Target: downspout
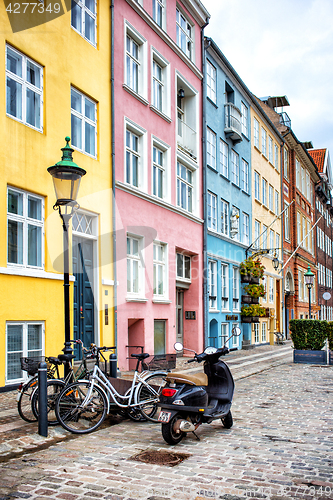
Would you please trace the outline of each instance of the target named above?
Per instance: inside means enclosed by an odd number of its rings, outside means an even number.
[[[113,266],[114,292],[113,296],[114,316],[114,343],[117,348],[117,277],[116,254],[116,213],[115,190],[115,132],[114,95],[114,0],[111,0],[111,144],[112,150],[111,154],[112,164],[112,234],[113,256]]]
[[[208,228],[207,223],[207,180],[206,157],[206,132],[207,128],[206,119],[206,54],[204,33],[204,29],[208,24],[208,18],[206,24],[201,29],[202,57],[202,67],[203,71],[202,88],[202,140],[202,175],[203,197],[203,217],[204,221],[203,228],[203,306],[204,340],[204,347],[208,345],[208,286],[207,273],[208,269],[207,252],[207,232]],[[210,44],[209,40],[207,48],[208,48]]]
[[[283,186],[284,170],[284,160],[283,147],[285,143],[284,139],[280,145],[280,191],[281,195],[280,198],[281,210],[285,209],[284,208]],[[281,283],[282,313],[282,332],[286,340],[287,337],[286,327],[285,308],[285,276],[283,270],[282,275]],[[281,255],[282,267],[284,260],[284,247],[283,243],[284,235],[284,230],[285,230],[284,226],[285,214],[281,219],[281,232],[282,232],[280,240],[281,244]]]

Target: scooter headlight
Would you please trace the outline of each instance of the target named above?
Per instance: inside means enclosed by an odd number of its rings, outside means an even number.
[[[183,401],[178,399],[179,400],[175,400],[172,404],[179,405],[184,405],[184,402]]]

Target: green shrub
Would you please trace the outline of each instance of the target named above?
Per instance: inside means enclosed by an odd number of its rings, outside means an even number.
[[[295,319],[290,321],[289,326],[290,328],[291,336],[295,349],[306,350],[321,350],[325,346],[325,342],[327,338],[328,334],[328,325],[327,321],[314,320],[306,319]]]
[[[329,321],[331,322],[328,322],[328,333],[329,349],[332,350],[333,350],[333,321]]]

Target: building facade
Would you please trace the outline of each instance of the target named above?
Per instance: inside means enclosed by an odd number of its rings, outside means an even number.
[[[237,74],[213,40],[205,37],[205,85],[204,110],[205,178],[205,262],[207,286],[205,291],[206,333],[206,344],[220,348],[230,336],[233,326],[241,326],[242,332],[241,337],[233,337],[231,346],[241,348],[243,341],[249,338],[248,324],[243,327],[240,321],[241,305],[241,289],[239,265],[245,259],[246,249],[250,246],[252,239],[252,218],[251,149],[250,94]]]
[[[90,342],[110,345],[114,343],[113,312],[112,214],[111,111],[110,57],[111,51],[111,20],[109,4],[99,3],[97,13],[94,5],[84,6],[79,2],[71,11],[43,18],[45,22],[41,23],[37,11],[26,16],[7,13],[3,3],[0,7],[1,46],[0,64],[2,68],[1,92],[4,97],[0,104],[0,126],[6,146],[1,149],[1,170],[0,222],[3,236],[0,254],[1,307],[0,320],[0,336],[3,353],[0,363],[0,387],[13,386],[24,380],[27,374],[21,371],[20,356],[58,355],[64,344],[63,235],[61,220],[52,207],[56,202],[52,179],[46,169],[62,159],[60,149],[66,145],[65,137],[70,135],[74,161],[87,172],[81,183],[78,201],[81,207],[73,217],[70,231],[71,279],[71,316],[72,334],[89,346]]]
[[[202,134],[202,71],[202,56],[201,51],[202,29],[210,17],[201,2],[149,0],[117,0],[114,5],[115,13],[114,51],[115,55],[115,137],[117,236],[118,363],[121,370],[131,366],[127,359],[133,351],[126,346],[141,346],[152,355],[173,351],[173,345],[176,340],[183,342],[185,347],[200,350],[203,345],[202,247],[203,243],[202,170],[201,138]]]

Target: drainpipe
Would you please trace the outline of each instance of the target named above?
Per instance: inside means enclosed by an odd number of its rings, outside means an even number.
[[[210,44],[210,40],[208,43],[207,49],[205,49],[204,29],[208,24],[208,18],[206,24],[202,27],[201,32],[202,54],[202,67],[203,71],[202,88],[202,131],[202,175],[203,197],[203,217],[204,221],[203,228],[203,312],[204,334],[204,346],[208,346],[208,289],[207,268],[208,264],[207,257],[207,182],[206,155],[206,130],[207,128],[206,119],[206,51]]]
[[[283,162],[284,158],[283,151],[283,147],[286,141],[282,141],[280,145],[280,191],[281,193],[280,198],[281,210],[285,209],[284,208],[283,187],[284,169],[284,164]],[[285,280],[284,271],[282,271],[281,288],[281,292],[280,301],[282,297],[282,331],[286,340],[287,334],[285,320]],[[281,255],[282,265],[283,267],[284,255],[284,247],[283,243],[284,235],[284,220],[285,214],[281,219],[281,232],[282,232],[280,240],[281,246]]]
[[[115,345],[117,348],[117,277],[116,254],[116,218],[115,187],[115,128],[114,121],[115,123],[114,108],[114,0],[111,0],[111,144],[112,150],[111,154],[112,164],[112,234],[113,256],[113,267],[114,289],[113,299],[114,301],[114,333]]]

